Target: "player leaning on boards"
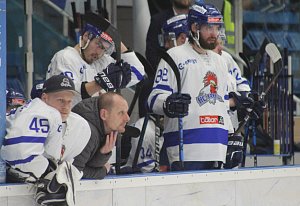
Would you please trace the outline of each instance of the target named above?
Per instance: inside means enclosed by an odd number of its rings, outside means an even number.
[[[212,5],[193,5],[190,9],[188,16],[188,23],[190,32],[189,41],[183,45],[172,48],[168,52],[178,66],[181,78],[182,94],[177,94],[177,88],[176,79],[173,72],[168,64],[162,59],[159,65],[152,91],[148,100],[148,104],[154,113],[165,115],[164,140],[166,144],[167,152],[172,170],[178,170],[209,169],[214,168],[215,161],[225,162],[228,130],[227,129],[228,119],[226,115],[227,109],[227,104],[225,100],[228,96],[226,79],[227,73],[227,69],[223,60],[220,56],[211,50],[214,46],[223,23],[222,14]],[[181,168],[179,161],[178,121],[177,117],[181,117],[185,116],[183,119],[184,159],[184,168]],[[217,121],[212,121],[212,119],[217,119]]]
[[[52,59],[47,71],[46,78],[48,78],[56,74],[63,74],[71,78],[74,82],[76,90],[79,93],[75,96],[74,105],[82,99],[90,97],[102,89],[111,91],[117,89],[119,89],[131,86],[143,79],[144,71],[144,67],[138,59],[133,51],[130,51],[121,43],[121,57],[124,61],[117,62],[110,56],[115,48],[113,40],[108,34],[101,30],[101,26],[97,20],[99,16],[92,13],[87,13],[89,19],[94,19],[94,22],[86,22],[82,31],[82,35],[78,44],[73,47],[69,46],[57,52]]]
[[[96,97],[88,98],[83,100],[73,107],[72,111],[80,115],[89,123],[91,130],[91,137],[88,143],[81,153],[77,156],[74,159],[73,165],[83,172],[83,178],[103,179],[106,176],[110,169],[110,165],[108,161],[111,156],[116,140],[118,133],[124,133],[126,124],[129,120],[128,111],[128,106],[127,102],[120,94],[113,92],[108,92]]]
[[[91,132],[87,122],[77,114],[71,112],[72,102],[74,96],[76,92],[74,84],[70,78],[62,75],[55,75],[49,79],[44,83],[43,87],[38,89],[38,93],[35,98],[29,101],[23,106],[11,112],[7,119],[7,132],[1,150],[1,156],[7,163],[7,182],[23,182],[36,184],[38,188],[36,196],[36,201],[40,204],[44,204],[57,202],[61,203],[66,201],[68,205],[74,205],[73,192],[74,187],[73,182],[79,180],[82,175],[76,168],[71,165],[74,157],[79,154],[89,140]],[[73,180],[69,179],[72,175]]]

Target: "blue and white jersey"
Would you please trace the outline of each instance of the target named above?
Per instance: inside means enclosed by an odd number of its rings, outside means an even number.
[[[241,71],[237,64],[234,60],[230,54],[225,51],[222,51],[222,55],[221,56],[225,61],[227,65],[229,74],[234,78],[229,78],[229,91],[238,92],[242,91],[245,92],[250,92],[251,90],[248,80],[246,78],[242,77]],[[231,129],[229,129],[229,133],[234,133],[234,129],[235,130],[238,128],[239,124],[238,120],[237,111],[233,111],[229,110],[229,114],[233,128]]]
[[[156,127],[154,122],[155,121],[150,118],[149,120],[146,128],[144,137],[141,150],[137,161],[137,167],[141,169],[139,170],[142,172],[151,172],[154,170],[155,166],[155,131]],[[127,162],[125,166],[127,166],[132,167],[138,143],[140,137],[136,138],[131,138],[131,147],[132,145],[130,152]],[[141,118],[133,125],[138,129],[142,130],[143,123],[145,118]],[[159,152],[161,148],[163,143],[163,137],[159,135]]]
[[[48,166],[48,162],[47,158],[51,158],[55,161],[59,160],[61,154],[62,140],[62,120],[59,111],[54,108],[49,106],[37,97],[16,110],[12,110],[10,115],[6,116],[6,133],[1,150],[1,158],[14,168],[17,168],[24,172],[32,172],[36,177],[40,177],[45,171]]]
[[[91,64],[89,64],[83,60],[79,53],[75,48],[71,47],[66,47],[66,48],[57,52],[52,59],[47,71],[46,78],[47,79],[54,75],[63,74],[71,78],[74,82],[76,91],[79,93],[74,96],[73,102],[73,106],[83,99],[81,99],[81,86],[82,82],[87,81],[87,82],[94,81],[94,77],[98,72],[102,72],[109,64],[115,62],[113,58],[107,55],[103,55],[102,57]],[[122,59],[130,64],[132,72],[131,78],[131,82],[126,86],[129,87],[137,83],[142,80],[145,73],[143,66],[136,56],[134,52],[128,52],[120,54]]]
[[[241,71],[239,67],[230,54],[223,50],[221,55],[224,59],[227,65],[228,71],[231,75],[235,78],[236,82],[237,91],[251,91],[248,80],[246,78],[242,77],[242,75]]]
[[[184,157],[184,161],[225,161],[228,137],[228,115],[227,111],[228,107],[227,78],[228,74],[225,63],[219,55],[212,51],[208,51],[204,54],[200,54],[195,51],[189,43],[168,50],[168,52],[178,66],[181,78],[182,93],[189,93],[191,96],[191,103],[189,106],[189,115],[183,118]],[[175,76],[169,65],[162,59],[159,64],[154,82],[153,89],[148,100],[148,107],[155,113],[164,115],[163,108],[163,103],[170,94],[177,92],[177,85]],[[174,161],[179,161],[178,148],[179,143],[178,138],[179,134],[178,129],[178,118],[169,118],[165,116],[164,139],[170,163]]]

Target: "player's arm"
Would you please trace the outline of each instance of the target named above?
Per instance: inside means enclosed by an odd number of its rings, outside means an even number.
[[[50,113],[51,117],[47,119],[39,119],[39,123],[41,127],[40,129],[42,132],[48,130],[49,130],[49,133],[46,139],[46,141],[44,145],[46,156],[56,161],[60,159],[61,157],[62,148],[63,144],[62,131],[62,121],[61,116],[59,112],[53,109],[54,110]]]
[[[148,107],[150,111],[155,113],[156,114],[164,115],[163,106],[164,103],[169,95],[171,95],[174,91],[174,87],[176,87],[176,80],[174,74],[167,63],[163,60],[161,60],[157,69],[152,90],[149,96],[147,103],[148,103]]]
[[[105,165],[105,164],[109,159],[111,155],[111,152],[106,154],[101,154],[99,150],[99,148],[97,148],[97,143],[95,143],[93,138],[90,138],[89,142],[80,154],[74,158],[74,160],[73,164],[79,171],[83,171],[83,178],[103,179],[106,176],[107,172]],[[98,159],[101,159],[101,161],[96,164],[100,166],[98,167],[93,167],[88,164],[88,162],[95,156],[93,155],[97,155]]]
[[[136,84],[142,80],[143,80],[145,73],[144,67],[137,57],[135,53],[135,52],[128,50],[126,52],[121,54],[121,57],[124,61],[129,63],[130,64],[131,74],[131,81],[125,86],[128,87],[132,86]]]

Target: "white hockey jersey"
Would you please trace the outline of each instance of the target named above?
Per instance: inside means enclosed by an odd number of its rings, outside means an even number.
[[[242,77],[241,71],[239,67],[230,54],[225,51],[222,51],[221,57],[224,59],[227,65],[229,74],[233,77],[233,79],[229,77],[229,82],[228,87],[229,85],[229,91],[237,92],[241,91],[246,92],[250,92],[251,90],[248,80],[246,78]],[[230,111],[229,109],[229,114],[232,126],[233,127],[229,127],[229,133],[234,133],[234,129],[235,130],[238,128],[239,124],[238,120],[237,111]]]
[[[75,48],[71,47],[66,47],[66,48],[57,52],[52,59],[48,67],[48,70],[46,75],[46,79],[50,78],[51,76],[56,75],[63,74],[71,78],[74,82],[76,91],[78,92],[74,98],[73,105],[77,104],[81,99],[81,83],[85,81],[89,82],[94,80],[94,76],[99,72],[106,68],[110,63],[115,62],[113,58],[107,55],[102,56],[101,58],[91,64],[86,63],[81,57],[79,53]],[[126,86],[129,87],[137,83],[142,80],[145,73],[143,66],[136,56],[134,52],[129,52],[125,53],[122,53],[121,56],[122,59],[130,64],[132,72],[131,78],[131,82]]]
[[[189,93],[191,96],[191,103],[189,106],[189,115],[183,118],[184,157],[184,161],[225,161],[226,152],[228,137],[228,122],[229,118],[227,113],[228,105],[228,101],[227,84],[227,68],[222,58],[217,54],[210,50],[205,54],[198,54],[189,43],[185,44],[168,50],[168,52],[178,66],[181,78],[182,93]],[[155,113],[163,115],[163,103],[171,93],[177,92],[177,85],[175,76],[169,65],[163,59],[159,64],[154,82],[153,89],[148,100],[148,107]],[[177,118],[169,118],[165,116],[164,139],[170,163],[174,161],[179,161],[178,147],[179,143],[178,120]]]
[[[248,80],[246,78],[242,77],[241,71],[239,67],[230,54],[223,50],[221,55],[225,61],[227,65],[228,71],[231,75],[235,78],[237,87],[237,91],[251,91]]]
[[[63,124],[63,134],[62,138],[63,140],[62,145],[63,143],[63,148],[61,160],[64,161],[68,161],[72,163],[75,157],[80,154],[87,144],[89,140],[91,135],[91,131],[90,127],[88,123],[84,118],[77,114],[73,112],[71,112],[68,117],[66,122],[64,123]]]
[[[48,166],[48,162],[47,158],[51,158],[54,160],[58,161],[61,153],[62,139],[62,120],[59,111],[48,105],[38,98],[35,98],[16,110],[12,110],[10,114],[6,118],[6,134],[1,150],[1,158],[14,168],[17,168],[24,172],[32,172],[36,177],[40,177],[45,171]]]
[[[149,118],[144,137],[141,150],[138,159],[137,163],[137,167],[140,168],[141,172],[152,172],[155,168],[155,160],[156,162],[155,155],[155,131],[156,127],[153,119]],[[139,139],[139,137],[137,138],[131,138],[131,147],[132,145],[130,152],[127,162],[125,166],[127,166],[132,167]],[[145,118],[141,118],[133,125],[138,129],[142,130],[142,128]],[[159,152],[161,148],[163,143],[163,137],[159,135]]]

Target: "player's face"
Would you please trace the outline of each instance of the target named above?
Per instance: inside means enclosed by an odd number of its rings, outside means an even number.
[[[58,92],[48,93],[46,95],[45,92],[42,96],[42,100],[47,104],[50,106],[54,107],[56,109],[60,112],[62,119],[62,121],[66,121],[71,111],[74,94],[73,92],[69,91],[62,91]]]
[[[104,117],[102,116],[106,130],[106,132],[117,131],[120,133],[126,132],[125,131],[125,126],[130,119],[128,115],[128,105],[126,101],[122,98],[118,96],[114,96],[114,102],[111,109],[105,110],[105,114]]]
[[[219,25],[203,24],[205,25],[201,25],[200,30],[200,35],[199,42],[201,46],[205,49],[207,49],[211,50],[215,48],[216,47],[219,34],[219,29],[220,31]]]
[[[100,38],[93,38],[90,42],[87,48],[83,50],[85,59],[87,63],[91,64],[98,59],[102,57],[105,51],[105,47],[104,46],[100,40]]]

